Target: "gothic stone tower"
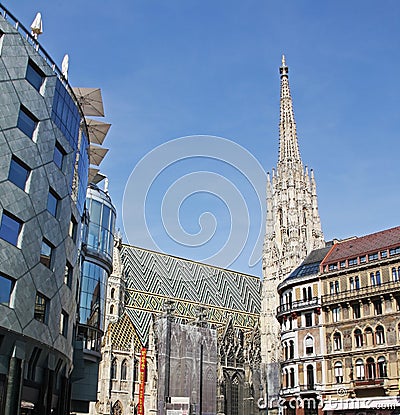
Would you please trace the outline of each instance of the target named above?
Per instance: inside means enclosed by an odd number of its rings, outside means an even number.
[[[283,55],[280,70],[281,87],[280,91],[279,157],[276,172],[273,168],[272,179],[268,173],[267,180],[267,209],[266,232],[263,253],[263,278],[261,324],[261,336],[262,358],[264,369],[264,380],[270,408],[277,408],[280,384],[280,370],[279,363],[281,359],[280,347],[279,324],[275,317],[276,310],[279,305],[279,299],[277,293],[277,286],[313,249],[323,247],[324,242],[317,205],[316,185],[312,169],[310,176],[307,168],[303,167],[299,149],[291,95],[289,86],[288,71]]]

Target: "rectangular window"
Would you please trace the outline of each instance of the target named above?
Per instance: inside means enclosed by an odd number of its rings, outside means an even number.
[[[9,306],[11,294],[12,292],[14,281],[0,274],[0,304],[4,305]]]
[[[68,329],[68,323],[69,317],[67,313],[63,310],[62,310],[60,318],[60,334],[64,336],[65,337],[67,337]]]
[[[339,282],[337,279],[335,282],[335,293],[339,293]]]
[[[45,78],[43,73],[37,66],[34,62],[30,61],[28,63],[25,79],[38,91],[40,91],[40,89],[43,83],[44,79]]]
[[[374,307],[375,315],[379,315],[382,314],[382,303],[379,299],[378,301],[374,301]]]
[[[58,166],[59,169],[62,169],[64,155],[65,155],[64,151],[59,143],[56,143],[54,150],[53,159],[54,163]]]
[[[366,256],[364,255],[360,257],[360,263],[366,263]]]
[[[340,320],[340,311],[339,307],[337,307],[332,309],[332,318],[333,322],[339,322]]]
[[[308,327],[312,326],[312,313],[306,313],[305,316],[305,326]]]
[[[387,251],[385,250],[386,251],[381,251],[380,255],[382,259],[383,258],[387,258]]]
[[[360,280],[358,276],[356,276],[355,279],[355,286],[356,290],[360,289]]]
[[[378,260],[378,252],[371,254],[368,255],[368,260],[371,261]]]
[[[42,240],[42,243],[40,255],[40,262],[46,266],[46,267],[50,268],[51,266],[52,253],[53,249],[51,245],[45,240]]]
[[[393,248],[389,250],[390,256],[396,255],[400,253],[400,247],[395,247],[397,248]]]
[[[45,324],[47,324],[48,318],[48,310],[49,300],[44,296],[38,292],[37,291],[36,296],[34,312],[34,318],[39,321]]]
[[[354,279],[355,278],[351,277],[349,279],[349,288],[351,291],[354,290],[355,286],[354,285]]]
[[[57,217],[57,211],[59,198],[58,197],[52,189],[49,190],[49,191],[47,203],[47,210],[55,217]]]
[[[27,109],[22,106],[20,108],[19,115],[17,123],[17,127],[25,134],[30,138],[32,139],[33,137],[34,132],[38,123],[38,121]]]
[[[341,261],[340,263],[340,267],[343,268],[347,267],[346,266],[346,261]]]
[[[0,226],[0,238],[1,238],[14,245],[17,246],[20,232],[22,227],[22,222],[12,216],[8,212],[3,211],[2,219]]]
[[[329,284],[330,290],[330,294],[334,294],[334,283],[332,280]]]
[[[65,267],[64,282],[70,289],[72,285],[73,268],[71,264],[67,262]]]
[[[8,180],[9,180],[17,186],[23,190],[25,190],[27,180],[29,176],[30,170],[20,161],[14,157],[12,157],[9,170]]]
[[[353,310],[353,317],[354,319],[358,319],[361,318],[361,309],[360,304],[355,304],[352,306]]]
[[[348,260],[348,264],[349,266],[353,266],[358,264],[358,262],[357,258],[353,258]]]
[[[333,264],[329,264],[329,271],[336,270],[337,270],[337,263]]]

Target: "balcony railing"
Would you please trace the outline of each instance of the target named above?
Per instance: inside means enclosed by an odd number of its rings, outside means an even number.
[[[303,300],[295,301],[291,303],[285,304],[280,305],[277,309],[277,316],[281,315],[285,313],[294,312],[311,307],[320,306],[320,302],[318,297],[314,297],[310,300]]]
[[[380,295],[394,291],[399,290],[400,286],[400,281],[391,281],[385,283],[363,287],[361,288],[326,294],[322,296],[322,304],[327,305],[330,303],[335,303],[343,301],[347,301],[353,299],[358,299],[361,297],[370,297],[376,295]]]

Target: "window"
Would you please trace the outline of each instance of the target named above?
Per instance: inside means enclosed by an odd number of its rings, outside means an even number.
[[[308,301],[311,301],[312,299],[312,288],[310,287],[308,287],[307,291],[308,297]]]
[[[52,253],[53,249],[52,247],[47,241],[43,240],[42,243],[40,255],[40,262],[47,267],[50,268],[51,266]]]
[[[342,349],[342,338],[340,333],[339,332],[335,332],[333,335],[333,350],[337,351]]]
[[[376,344],[379,345],[384,344],[385,342],[385,335],[383,326],[378,325],[376,329]]]
[[[398,280],[398,275],[397,271],[395,267],[393,267],[392,270],[392,278],[393,282],[397,282]]]
[[[47,209],[55,218],[57,215],[57,211],[59,198],[58,197],[52,189],[50,189],[48,195],[47,205]]]
[[[284,360],[288,360],[288,346],[286,342],[283,344],[284,356]]]
[[[387,251],[385,250],[386,251],[381,251],[380,255],[382,259],[385,258],[387,258]]]
[[[77,222],[73,216],[71,216],[71,218],[69,228],[69,235],[72,239],[75,243],[76,242],[77,230]]]
[[[23,190],[25,190],[26,186],[26,183],[29,176],[30,170],[20,161],[14,157],[12,157],[9,170],[8,180],[10,181]]]
[[[381,285],[381,276],[380,271],[377,271],[376,274],[376,285]]]
[[[329,264],[328,270],[330,271],[335,270],[337,270],[338,266],[337,268],[337,263],[333,263],[335,264]]]
[[[355,286],[356,290],[360,289],[360,280],[358,276],[356,276],[355,279]]]
[[[312,390],[314,389],[314,369],[312,365],[310,363],[307,367],[306,372],[307,370],[307,389]]]
[[[354,319],[358,319],[361,318],[361,308],[359,303],[352,305],[353,313],[353,317]]]
[[[29,61],[28,64],[25,79],[38,91],[39,91],[42,85],[44,80],[44,76],[41,70],[31,61]]]
[[[0,304],[4,305],[9,306],[12,291],[14,282],[10,279],[4,275],[0,275]]]
[[[356,376],[357,380],[364,380],[365,375],[364,370],[364,364],[362,359],[357,359],[356,364]]]
[[[295,377],[294,368],[292,368],[290,369],[289,378],[289,384],[291,388],[295,387]]]
[[[366,345],[371,346],[374,344],[374,338],[372,329],[369,327],[368,326],[365,330],[365,339]]]
[[[17,123],[17,127],[25,134],[30,138],[32,139],[37,125],[38,121],[27,109],[22,106],[20,108],[19,115]]]
[[[109,311],[109,312],[112,316],[114,313],[114,305],[111,305]]]
[[[349,279],[349,287],[351,291],[354,290],[354,279],[355,278],[351,277]]]
[[[381,356],[382,357],[379,357],[377,361],[378,371],[378,376],[379,378],[383,378],[387,377],[387,368],[386,361],[385,357]]]
[[[349,266],[353,266],[358,264],[358,262],[357,258],[353,258],[348,260],[348,264]]]
[[[122,362],[121,369],[121,380],[126,380],[127,378],[127,363],[126,359]]]
[[[366,263],[366,256],[364,255],[365,256],[361,256],[360,259],[360,263]]]
[[[64,155],[65,155],[64,151],[59,143],[56,143],[54,150],[53,159],[54,163],[58,166],[59,169],[62,169]]]
[[[330,294],[334,294],[334,283],[332,280],[329,284],[330,290]]]
[[[22,222],[5,211],[3,211],[2,219],[0,226],[0,238],[1,238],[14,245],[17,246],[20,232],[22,227]]]
[[[313,349],[313,338],[311,336],[307,336],[305,340],[305,350],[307,355],[312,354],[313,354],[314,350]]]
[[[64,336],[65,337],[67,337],[68,331],[68,323],[69,317],[67,313],[63,310],[62,309],[60,320],[60,334]]]
[[[374,309],[375,315],[379,315],[382,314],[382,304],[381,300],[377,300],[373,302],[374,305]]]
[[[366,373],[367,379],[371,379],[369,380],[375,379],[376,375],[375,370],[375,363],[373,358],[372,357],[368,357],[366,363]]]
[[[295,342],[291,341],[289,343],[289,359],[293,359],[294,357],[294,343]]]
[[[341,261],[340,264],[340,268],[345,268],[346,266],[346,261]]]
[[[34,347],[32,353],[28,362],[27,375],[27,379],[30,380],[35,381],[36,371],[38,361],[42,350],[37,347]]]
[[[48,307],[49,301],[46,297],[41,294],[37,292],[36,295],[34,313],[34,318],[39,321],[45,324],[47,324],[48,316]]]
[[[308,327],[312,326],[312,313],[305,313],[305,326]]]
[[[376,284],[375,275],[374,273],[370,273],[370,284],[371,286],[375,286]]]
[[[371,261],[378,260],[378,252],[371,254],[368,255],[368,260]]]
[[[337,279],[335,282],[335,293],[339,293],[339,282]]]
[[[117,380],[117,360],[114,358],[111,365],[111,379],[115,380],[116,378]]]
[[[111,293],[110,296],[111,294],[111,299],[114,299],[115,295],[115,288],[113,288],[111,289]]]
[[[360,329],[356,329],[354,332],[355,346],[356,347],[358,348],[363,346],[363,337],[362,333]]]
[[[393,248],[389,250],[389,252],[390,256],[391,256],[395,255],[400,254],[400,247],[395,247],[397,248]]]
[[[65,267],[64,280],[64,284],[71,288],[72,285],[73,269],[72,265],[68,262],[67,262]]]
[[[332,318],[333,322],[339,322],[340,320],[340,308],[338,307],[332,309]]]
[[[334,371],[335,375],[336,383],[343,383],[343,366],[341,362],[336,362],[334,365]]]

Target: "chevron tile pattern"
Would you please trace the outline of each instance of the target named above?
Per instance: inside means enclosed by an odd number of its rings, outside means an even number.
[[[196,309],[200,304],[208,309],[208,321],[216,326],[225,325],[230,318],[235,326],[245,329],[251,329],[258,323],[260,308],[260,298],[261,280],[256,277],[196,262],[123,244],[121,252],[121,259],[126,287],[125,296],[125,308],[134,325],[138,336],[142,344],[146,344],[150,325],[152,321],[152,313],[160,314],[163,310],[163,305],[166,300],[173,300],[175,308],[174,316],[183,320],[194,320],[196,316]]]

